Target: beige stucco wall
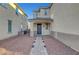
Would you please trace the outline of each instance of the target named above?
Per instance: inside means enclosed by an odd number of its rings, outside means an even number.
[[[50,35],[50,25],[48,25],[48,29],[46,29],[46,24],[44,24],[46,23],[42,24],[42,35]]]
[[[19,17],[22,17],[20,19],[22,27],[23,25],[23,30],[27,30],[27,25],[28,27],[27,21],[27,17],[26,16],[22,16],[20,13]]]
[[[55,31],[62,32],[71,33],[75,34],[79,34],[79,25],[78,27],[79,23],[79,4],[73,4],[69,3],[71,4],[63,3],[65,4],[60,3],[54,4],[53,5],[54,10],[53,8],[54,11],[53,12],[51,11],[54,15],[54,17],[52,15],[50,16],[54,18],[55,27],[54,26],[55,30]]]
[[[54,27],[52,27],[52,30],[55,35],[54,35],[57,39],[61,41],[65,44],[74,49],[77,51],[79,51],[79,25],[78,27],[79,23],[79,4],[75,4],[69,3],[70,4],[66,3],[54,3],[51,8],[52,12],[51,10],[51,18],[55,19],[54,20]]]
[[[39,14],[40,13],[39,17],[41,17],[48,18],[50,14],[49,11],[49,9],[44,9],[40,9],[40,10]],[[46,15],[44,14],[45,12],[45,10],[49,13]]]
[[[32,36],[33,38],[34,34],[33,22],[28,23],[30,24],[30,28],[29,26],[30,30],[30,36]]]
[[[14,36],[16,36],[20,30],[20,26],[22,21],[21,15],[22,16],[20,13],[18,17],[15,13],[15,11],[9,4],[5,4],[6,7],[7,5],[7,9],[4,8],[0,6],[0,40]],[[8,33],[8,20],[12,20],[12,33]]]

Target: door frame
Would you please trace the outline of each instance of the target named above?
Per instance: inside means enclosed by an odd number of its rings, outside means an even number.
[[[37,34],[40,34],[41,36],[42,32],[42,25],[43,24],[39,23],[37,25]],[[38,28],[38,26],[39,26],[39,27]],[[39,29],[39,30],[38,31],[38,29]]]

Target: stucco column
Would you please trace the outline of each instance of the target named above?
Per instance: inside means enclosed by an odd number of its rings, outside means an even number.
[[[30,25],[31,27],[30,32],[30,36],[33,37],[34,35],[33,27],[33,23],[32,21]]]

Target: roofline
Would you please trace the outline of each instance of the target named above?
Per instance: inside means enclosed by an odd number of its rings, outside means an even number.
[[[48,7],[42,7],[39,9],[48,9]]]
[[[22,13],[22,15],[29,17],[24,13],[24,12],[20,6],[16,3],[9,3],[10,6],[14,9],[17,7]],[[14,4],[15,7],[13,7]],[[21,14],[20,12],[19,13]]]
[[[51,8],[53,4],[54,3],[50,3],[48,7]]]
[[[18,8],[22,11],[25,16],[27,16],[27,14],[25,14],[21,7],[16,3],[14,3],[16,6]]]

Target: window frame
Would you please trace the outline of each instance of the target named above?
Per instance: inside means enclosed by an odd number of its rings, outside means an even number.
[[[44,12],[44,15],[48,15],[48,11],[46,9]]]
[[[8,20],[8,33],[12,33],[12,20]]]

